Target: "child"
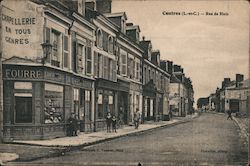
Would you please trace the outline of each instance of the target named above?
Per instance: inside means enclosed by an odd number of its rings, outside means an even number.
[[[116,120],[117,122],[115,115],[112,117],[112,131],[115,132],[116,132]]]

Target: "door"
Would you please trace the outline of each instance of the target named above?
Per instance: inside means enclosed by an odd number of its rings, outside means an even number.
[[[32,123],[32,97],[21,97],[15,96],[15,103],[16,101],[15,110],[15,122],[18,123]]]

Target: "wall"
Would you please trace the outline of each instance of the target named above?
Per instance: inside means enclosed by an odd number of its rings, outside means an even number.
[[[3,9],[2,19],[3,33],[3,58],[9,58],[13,56],[23,57],[24,58],[26,57],[30,59],[35,59],[37,55],[42,55],[42,49],[41,45],[43,42],[43,28],[44,20],[42,16],[43,11],[41,7],[27,0],[23,1],[17,0],[13,0],[9,1],[5,0],[3,2]]]

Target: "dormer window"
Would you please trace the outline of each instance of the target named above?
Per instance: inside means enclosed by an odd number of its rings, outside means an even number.
[[[108,51],[111,53],[115,52],[114,51],[114,40],[112,36],[109,36],[108,41]]]
[[[96,42],[98,47],[102,48],[103,46],[103,35],[101,30],[99,28],[97,31],[97,37]]]

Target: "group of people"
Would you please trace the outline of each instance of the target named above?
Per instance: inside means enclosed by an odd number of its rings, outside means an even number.
[[[108,112],[106,117],[107,131],[109,134],[111,131],[111,125],[112,127],[112,132],[117,132],[116,129],[116,127],[117,119],[115,115],[111,115],[111,114],[112,113]]]
[[[74,113],[72,113],[68,120],[68,135],[71,136],[77,136],[78,125],[78,121]],[[112,113],[108,112],[106,117],[107,131],[108,133],[113,132],[117,132],[117,119],[115,115],[111,115],[111,114]],[[138,129],[139,127],[141,116],[139,111],[138,108],[134,114],[133,118],[135,129]]]
[[[71,136],[77,136],[78,124],[78,120],[76,118],[74,113],[71,113],[71,115],[68,120],[68,135]]]

